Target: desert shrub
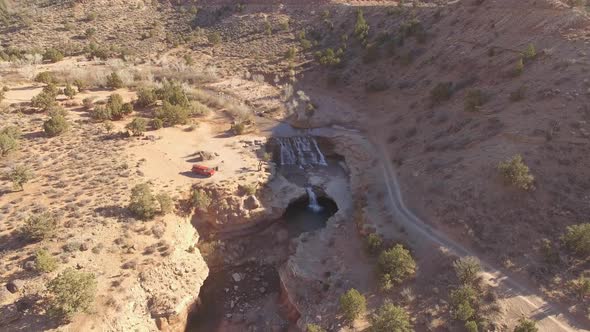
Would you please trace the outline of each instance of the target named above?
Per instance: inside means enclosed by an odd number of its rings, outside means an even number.
[[[584,223],[582,224],[568,226],[565,233],[562,238],[563,241],[567,249],[571,252],[581,257],[586,258],[590,253],[590,223]]]
[[[39,241],[50,237],[54,235],[57,229],[58,225],[58,220],[56,216],[48,212],[33,215],[26,219],[24,224],[21,229],[21,233],[26,240],[33,241]]]
[[[409,251],[400,244],[396,244],[393,248],[383,251],[378,258],[378,266],[381,276],[384,288],[387,289],[391,288],[395,284],[403,282],[406,279],[414,275],[416,268],[416,264]]]
[[[344,317],[348,322],[352,322],[361,316],[365,312],[366,308],[366,298],[355,289],[350,289],[340,297],[339,304],[340,302],[340,310]]]
[[[71,85],[67,84],[65,88],[64,89],[63,94],[70,99],[73,99],[77,92]]]
[[[96,28],[92,27],[90,27],[85,30],[84,35],[85,38],[88,39],[92,38],[96,33]]]
[[[465,101],[464,105],[466,111],[475,112],[473,111],[478,111],[482,105],[486,102],[486,97],[482,91],[478,89],[474,89],[468,91],[465,96]]]
[[[212,32],[207,35],[207,36],[209,43],[213,45],[217,45],[217,44],[221,43],[222,39],[220,33],[218,32]]]
[[[477,280],[477,276],[481,269],[480,261],[476,257],[470,256],[466,256],[468,257],[463,257],[457,260],[453,263],[453,267],[458,278],[463,284],[473,284]]]
[[[182,124],[186,124],[188,120],[190,114],[188,109],[180,105],[172,104],[166,101],[161,108],[156,109],[155,113],[155,117],[161,120],[165,126],[172,126]]]
[[[518,59],[513,72],[513,76],[517,76],[521,75],[524,71],[524,61],[522,57]]]
[[[200,116],[206,115],[210,113],[211,109],[206,105],[200,102],[195,100],[190,102],[190,106],[189,110],[191,115]]]
[[[111,55],[111,51],[103,47],[101,47],[93,43],[91,43],[88,48],[87,51],[88,52],[87,57],[88,60],[92,60],[96,58],[103,60],[107,60]]]
[[[586,297],[590,296],[590,279],[587,278],[583,276],[571,281],[569,285],[571,289],[578,298],[583,301]]]
[[[145,220],[150,219],[154,217],[157,211],[157,201],[152,192],[150,186],[146,183],[135,185],[135,187],[132,190],[131,197],[131,201],[128,207],[131,212],[137,217]]]
[[[379,308],[375,314],[370,318],[371,326],[369,331],[374,332],[412,332],[413,330],[408,312],[403,308],[388,302]]]
[[[453,94],[453,83],[451,82],[445,82],[443,83],[439,83],[431,90],[430,97],[432,104],[435,105],[439,104],[450,99]]]
[[[183,87],[179,83],[173,82],[164,82],[161,88],[155,90],[155,93],[158,99],[173,105],[179,105],[185,107],[189,107],[189,100],[187,95]]]
[[[108,134],[110,134],[114,128],[114,126],[111,121],[105,121],[103,124],[104,128]]]
[[[40,249],[35,254],[35,266],[37,270],[41,272],[48,273],[53,271],[57,268],[58,264],[57,259],[52,256],[50,252],[44,249]]]
[[[163,121],[161,119],[157,118],[156,119],[152,119],[150,124],[153,130],[157,130],[162,128],[163,126]]]
[[[320,326],[316,324],[307,324],[306,329],[307,332],[325,332],[327,331]]]
[[[88,87],[85,81],[84,81],[80,79],[76,79],[75,81],[74,79],[73,85],[76,86],[79,92],[85,91]]]
[[[538,328],[536,326],[535,322],[527,319],[525,318],[520,318],[518,324],[514,329],[514,332],[538,332]]]
[[[121,108],[121,114],[125,116],[125,115],[129,115],[133,113],[134,111],[134,109],[133,104],[129,103],[124,103]]]
[[[53,63],[61,61],[64,57],[63,53],[58,50],[54,48],[48,48],[43,55],[43,60]]]
[[[23,190],[23,186],[29,181],[31,180],[33,176],[31,171],[25,166],[21,165],[16,165],[9,170],[6,175],[6,178],[12,182],[14,190],[21,191]]]
[[[57,81],[53,73],[48,71],[38,73],[34,79],[35,82],[49,84],[55,84]]]
[[[517,155],[507,161],[499,162],[498,169],[501,174],[508,183],[517,187],[524,190],[528,190],[533,189],[534,176],[530,174],[530,171],[527,165],[524,163],[521,155]]]
[[[157,96],[154,90],[149,88],[140,88],[137,93],[137,105],[141,107],[147,107],[151,106],[156,103],[157,99]]]
[[[156,196],[156,200],[157,200],[160,206],[160,212],[163,214],[167,214],[173,211],[173,202],[172,198],[167,194],[165,193],[161,193]]]
[[[530,60],[534,59],[537,55],[536,49],[534,45],[533,43],[529,44],[523,54],[525,59]]]
[[[147,120],[143,118],[134,118],[131,122],[127,124],[125,128],[131,131],[132,135],[135,136],[142,136],[145,132],[147,129]]]
[[[287,51],[285,56],[287,59],[287,60],[291,61],[295,60],[297,52],[296,48],[294,47],[290,47]]]
[[[48,312],[51,316],[63,319],[69,319],[75,314],[82,311],[87,312],[94,301],[97,283],[94,274],[78,271],[72,268],[68,268],[47,284],[47,288],[49,293],[49,305]]]
[[[37,108],[44,110],[48,110],[57,105],[56,98],[59,93],[58,89],[53,84],[49,84],[44,87],[42,91],[31,99],[31,106]]]
[[[193,189],[191,193],[190,201],[192,205],[193,206],[198,210],[202,211],[206,211],[212,202],[210,195],[206,192],[202,190],[198,189]]]
[[[383,241],[380,235],[376,233],[372,233],[367,236],[365,240],[367,249],[370,254],[373,255],[377,255],[382,249],[383,245]]]
[[[523,100],[525,96],[526,90],[526,89],[523,85],[516,90],[510,93],[510,101],[515,102]]]
[[[472,287],[468,285],[464,285],[452,291],[451,290],[450,299],[451,307],[452,309],[451,314],[453,318],[463,321],[467,321],[474,316],[476,312],[474,308],[478,303],[478,299],[476,291]]]
[[[101,122],[109,120],[113,117],[109,108],[103,105],[97,105],[91,113],[92,120],[93,119]]]
[[[87,97],[83,99],[82,104],[83,102],[83,107],[87,110],[88,110],[92,109],[94,105],[93,100],[93,98],[89,97]]]
[[[21,133],[19,128],[15,126],[8,126],[0,129],[0,157],[5,156],[11,152],[16,150],[19,146],[19,140],[21,136]]]
[[[465,324],[465,328],[467,332],[478,332],[478,327],[477,322],[473,321],[467,321]]]
[[[243,135],[246,131],[246,124],[242,122],[238,122],[240,123],[236,123],[231,126],[231,129],[235,135]]]
[[[49,137],[53,137],[58,136],[66,132],[69,128],[69,123],[63,115],[56,114],[52,116],[44,122],[43,127],[45,132]]]
[[[354,30],[354,34],[363,44],[367,42],[366,41],[368,37],[370,27],[369,26],[364,17],[363,11],[360,8],[357,12],[357,18]]]
[[[106,86],[111,89],[116,90],[114,89],[119,89],[124,87],[124,84],[122,80],[119,75],[115,72],[114,72],[107,76],[106,81]]]
[[[272,26],[270,22],[266,20],[264,23],[264,30],[267,35],[271,35],[272,33]]]
[[[323,51],[317,51],[315,55],[317,60],[321,65],[328,66],[334,66],[340,64],[341,60],[341,58],[340,58],[343,53],[342,49],[339,49],[339,50],[335,52],[332,48],[329,48]]]

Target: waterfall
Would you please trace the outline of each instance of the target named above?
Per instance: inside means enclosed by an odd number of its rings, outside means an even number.
[[[308,195],[309,201],[308,208],[313,211],[315,212],[319,212],[323,209],[321,205],[318,204],[317,197],[314,191],[309,187],[307,187],[306,190]]]
[[[295,136],[293,137],[288,137],[276,138],[280,146],[280,161],[281,165],[297,165],[301,166],[314,165],[318,165],[327,166],[326,160],[319,147],[316,140],[310,136]]]

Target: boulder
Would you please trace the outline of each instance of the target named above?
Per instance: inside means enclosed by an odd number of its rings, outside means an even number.
[[[257,198],[253,195],[251,195],[247,197],[244,202],[244,207],[249,210],[253,210],[258,208],[260,207],[260,203]]]
[[[18,279],[14,279],[6,284],[6,289],[12,293],[15,293],[22,289],[24,285],[24,281]]]

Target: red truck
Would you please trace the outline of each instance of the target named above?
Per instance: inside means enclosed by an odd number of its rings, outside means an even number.
[[[195,164],[192,168],[192,172],[193,172],[200,175],[210,177],[214,175],[215,173],[215,169],[200,165]]]

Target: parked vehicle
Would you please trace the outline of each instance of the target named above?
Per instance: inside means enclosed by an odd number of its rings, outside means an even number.
[[[193,172],[200,175],[210,177],[214,175],[215,173],[215,169],[211,168],[202,165],[195,164],[192,168],[192,172]]]

